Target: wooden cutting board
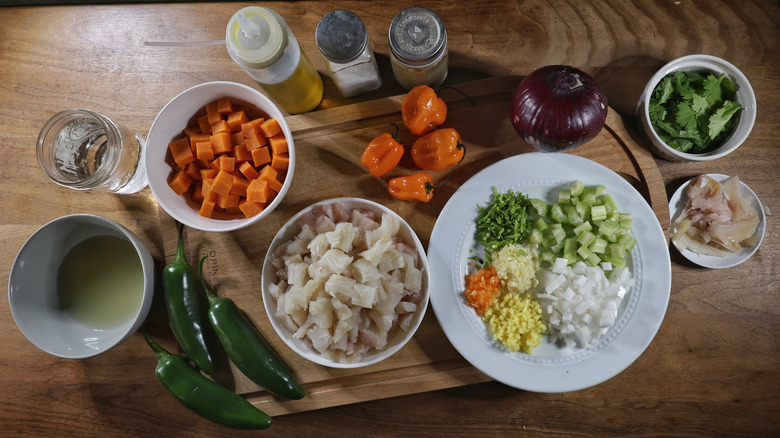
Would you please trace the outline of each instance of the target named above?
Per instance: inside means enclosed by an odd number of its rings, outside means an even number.
[[[460,356],[447,340],[430,307],[417,333],[402,350],[381,363],[359,369],[331,369],[307,361],[288,348],[276,334],[265,313],[260,288],[262,264],[269,244],[282,225],[305,206],[326,199],[348,196],[372,199],[396,211],[410,223],[426,247],[438,214],[456,189],[478,171],[506,157],[533,151],[514,131],[509,118],[511,97],[520,77],[500,77],[460,84],[454,89],[442,89],[438,93],[448,104],[447,126],[458,130],[467,148],[466,158],[445,186],[436,190],[433,200],[428,203],[409,203],[392,198],[387,191],[387,181],[394,177],[419,171],[407,154],[415,139],[402,125],[400,111],[402,95],[288,117],[295,144],[297,161],[292,186],[279,207],[263,221],[245,229],[227,233],[211,233],[188,229],[184,238],[188,260],[194,264],[202,254],[210,254],[206,276],[219,295],[232,298],[294,371],[307,393],[304,399],[297,401],[281,401],[258,387],[229,363],[214,379],[238,392],[272,416],[407,394],[459,386],[490,380]],[[665,187],[653,157],[632,139],[618,114],[610,110],[605,127],[596,138],[572,152],[605,165],[623,176],[643,194],[667,232],[669,217]],[[360,164],[360,156],[371,139],[384,132],[395,133],[394,123],[401,127],[400,136],[408,151],[396,170],[382,177],[372,177]],[[160,208],[160,219],[167,263],[174,259],[177,224]],[[446,171],[432,173],[435,183],[446,178]]]

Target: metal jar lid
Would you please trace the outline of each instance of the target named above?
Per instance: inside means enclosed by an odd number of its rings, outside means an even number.
[[[360,55],[366,46],[368,39],[367,29],[362,20],[354,13],[342,10],[338,10],[329,13],[322,18],[318,24],[315,33],[316,43],[321,54],[330,61],[342,63],[348,62]]]
[[[419,66],[429,64],[442,56],[447,46],[447,33],[441,18],[432,10],[422,7],[410,7],[400,12],[393,20],[389,29],[389,47],[391,52],[404,63],[415,66]]]

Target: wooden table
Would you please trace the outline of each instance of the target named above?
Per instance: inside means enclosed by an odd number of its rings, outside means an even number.
[[[388,395],[406,395],[312,411],[278,416],[265,436],[447,436],[594,435],[776,436],[780,430],[780,294],[778,264],[780,236],[776,216],[769,215],[765,240],[756,255],[738,267],[712,271],[691,265],[672,249],[672,295],[664,322],[652,343],[634,364],[611,380],[586,390],[561,394],[535,394],[488,381],[471,374],[463,381],[390,389]],[[29,235],[46,222],[69,213],[98,213],[128,226],[145,242],[161,266],[166,258],[157,203],[148,189],[129,197],[70,190],[51,184],[39,169],[33,150],[39,130],[47,118],[63,108],[82,107],[99,111],[139,133],[146,133],[159,109],[177,92],[204,81],[225,80],[253,84],[231,60],[222,46],[177,47],[146,45],[150,42],[196,42],[223,39],[226,20],[245,3],[200,3],[114,6],[22,7],[0,8],[0,144],[9,164],[0,169],[2,215],[0,237],[6,260],[0,267],[0,276],[6,281],[14,256]],[[443,18],[449,35],[450,84],[489,76],[524,75],[546,64],[572,64],[592,73],[606,90],[610,104],[629,127],[634,125],[634,108],[645,83],[664,62],[689,53],[706,53],[728,59],[748,76],[759,100],[756,125],[742,149],[711,163],[678,163],[656,160],[669,195],[687,179],[703,172],[737,175],[755,191],[770,212],[780,211],[778,132],[780,128],[780,7],[771,0],[699,2],[584,1],[423,2]],[[152,375],[156,361],[139,333],[106,354],[80,361],[53,358],[33,347],[16,328],[4,293],[0,310],[0,334],[5,352],[0,360],[0,436],[258,436],[258,432],[234,432],[197,417],[175,402]],[[365,21],[383,72],[384,85],[380,90],[349,100],[343,99],[325,74],[326,95],[318,110],[401,94],[389,70],[386,30],[394,15],[412,2],[275,2],[267,4],[284,16],[321,74],[327,71],[312,38],[317,21],[330,10],[350,9]],[[149,318],[160,318],[159,301]]]

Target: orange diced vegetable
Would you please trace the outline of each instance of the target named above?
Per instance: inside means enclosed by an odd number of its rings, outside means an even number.
[[[246,139],[253,133],[258,133],[261,125],[265,120],[264,118],[258,118],[242,124],[241,127],[242,133]]]
[[[264,165],[271,163],[271,155],[269,151],[268,147],[259,147],[261,148],[254,149],[250,152],[252,157],[254,166],[257,168],[259,168]]]
[[[239,175],[234,175],[233,182],[231,188],[230,193],[239,195],[246,198],[246,191],[249,184],[249,180]]]
[[[252,180],[258,178],[259,174],[255,168],[254,168],[250,162],[244,162],[239,165],[239,170],[248,180]]]
[[[232,207],[238,207],[239,205],[240,197],[241,196],[229,193],[227,195],[218,197],[217,203],[221,208],[226,209]]]
[[[191,148],[193,151],[193,153],[197,155],[197,150],[196,146],[198,142],[209,142],[209,139],[210,135],[208,134],[203,134],[197,133],[199,134],[193,134],[188,137],[190,142]]]
[[[215,156],[214,157],[214,152],[213,147],[210,141],[200,142],[196,143],[197,159],[200,160],[213,161]]]
[[[228,115],[227,122],[231,128],[233,132],[241,132],[241,125],[249,121],[244,111],[238,111],[232,113]]]
[[[269,119],[265,121],[260,125],[260,131],[267,137],[273,137],[281,132],[281,127],[276,119]]]
[[[175,173],[169,184],[172,190],[179,195],[184,194],[189,188],[192,183],[192,179],[186,174],[184,170],[180,170]]]
[[[269,182],[276,179],[278,174],[277,170],[273,168],[270,166],[265,166],[260,170],[258,178],[268,180]]]
[[[273,192],[278,193],[281,191],[283,184],[278,177],[268,180],[267,179],[269,187]]]
[[[218,173],[218,169],[215,169],[210,167],[206,167],[201,169],[201,179],[206,180],[210,179],[212,180],[216,177]]]
[[[242,146],[245,145],[245,139],[240,131],[231,134],[231,140],[234,147],[240,145]]]
[[[251,154],[244,145],[236,145],[233,150],[235,159],[236,159],[236,163],[240,163],[252,160],[252,156]]]
[[[207,114],[208,122],[210,125],[214,125],[222,119],[222,115],[218,112],[218,105],[216,101],[210,103],[205,106]]]
[[[228,124],[226,120],[221,120],[216,123],[212,125],[212,131],[211,129],[212,134],[226,133],[230,134],[232,133],[232,129],[231,128]]]
[[[186,165],[184,169],[185,173],[193,180],[198,180],[202,179],[201,172],[200,173],[201,167],[197,162],[191,162]]]
[[[282,133],[280,134],[269,138],[269,145],[271,149],[274,154],[288,153],[289,149],[287,140]]]
[[[253,202],[248,200],[244,200],[239,203],[239,207],[244,214],[247,218],[252,217],[261,212],[262,212],[265,207],[265,204]]]
[[[231,188],[233,181],[233,175],[229,172],[221,170],[214,179],[213,186],[212,184],[211,190],[219,195],[224,196],[228,194]]]
[[[219,133],[211,136],[210,139],[211,143],[214,149],[215,154],[226,153],[232,151],[232,143],[231,138],[229,133]]]
[[[229,98],[226,97],[217,99],[217,109],[218,113],[223,114],[228,114],[234,111],[232,102]]]
[[[204,199],[216,202],[218,195],[217,193],[213,192],[212,188],[214,179],[203,179],[202,182],[202,195]]]
[[[216,201],[210,200],[205,198],[202,203],[200,208],[199,215],[209,218],[213,217],[213,213],[216,206]]]
[[[247,188],[247,200],[253,202],[265,203],[268,201],[271,191],[266,180],[262,179],[256,179],[252,180]]]
[[[192,152],[189,141],[186,137],[182,137],[182,138],[169,143],[169,148],[172,158],[180,168],[184,168],[185,165],[196,160]]]
[[[205,199],[204,198],[202,191],[203,187],[203,182],[201,181],[197,181],[193,187],[193,191],[191,196],[191,200],[198,203],[203,203],[201,202]]]
[[[248,150],[256,149],[263,146],[268,143],[268,139],[262,134],[257,132],[253,132],[247,137],[245,137],[245,143]]]
[[[289,156],[286,152],[281,154],[274,154],[271,163],[271,167],[279,171],[286,171],[289,166]]]
[[[230,157],[226,155],[222,155],[215,160],[217,166],[220,170],[225,171],[231,173],[235,170],[235,166],[236,160],[234,157]]]
[[[211,132],[211,125],[209,122],[207,114],[206,116],[199,117],[197,120],[202,134],[210,134]]]

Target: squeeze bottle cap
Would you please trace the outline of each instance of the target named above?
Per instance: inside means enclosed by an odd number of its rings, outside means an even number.
[[[226,33],[226,43],[227,49],[233,59],[240,64],[250,68],[261,69],[273,64],[281,57],[287,45],[287,34],[280,23],[281,17],[270,9],[254,6],[250,6],[242,9],[235,13],[228,22]]]

